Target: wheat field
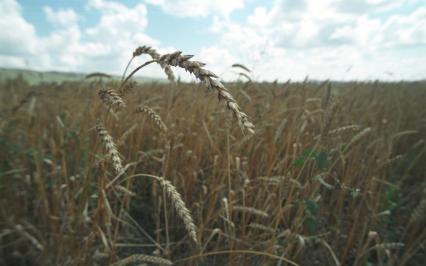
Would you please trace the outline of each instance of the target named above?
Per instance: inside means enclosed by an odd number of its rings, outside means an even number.
[[[175,80],[171,67],[183,67],[202,82],[182,82],[139,84],[132,82],[133,73],[123,75],[123,81],[113,81],[102,75],[93,75],[82,81],[31,85],[18,78],[0,86],[0,265],[145,265],[285,265],[422,265],[425,259],[426,169],[426,82],[315,82],[259,83],[252,80],[223,84],[215,74],[205,69],[203,64],[179,53],[161,56],[149,47],[140,47],[133,55],[149,54],[152,58],[147,64],[158,63],[169,79]]]

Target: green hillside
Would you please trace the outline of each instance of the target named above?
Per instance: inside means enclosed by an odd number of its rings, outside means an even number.
[[[53,83],[53,82],[60,83],[66,81],[74,81],[85,80],[86,73],[61,72],[53,71],[36,71],[32,70],[20,69],[0,68],[0,84],[4,84],[7,80],[14,79],[21,75],[24,80],[33,85],[38,84],[42,82]],[[147,77],[143,77],[139,76],[133,78],[136,82],[141,83],[145,83],[158,82],[162,83],[167,81],[166,79],[162,79]],[[113,79],[119,79],[119,76],[112,76]]]

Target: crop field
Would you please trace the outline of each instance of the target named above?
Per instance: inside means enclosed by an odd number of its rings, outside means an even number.
[[[285,265],[423,265],[426,257],[426,178],[426,82],[313,82],[261,83],[249,81],[222,84],[214,75],[184,56],[173,54],[153,61],[159,62],[171,79],[169,65],[189,68],[202,82],[138,83],[127,81],[110,80],[99,73],[80,81],[56,83],[29,84],[19,78],[3,83],[0,88],[0,265],[145,265]]]

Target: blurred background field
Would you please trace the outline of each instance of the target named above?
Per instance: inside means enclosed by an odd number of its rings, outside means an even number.
[[[234,82],[227,85],[244,111],[249,115],[256,127],[254,135],[243,133],[213,93],[196,83],[133,83],[124,99],[127,108],[111,116],[97,95],[99,88],[117,88],[117,81],[82,78],[79,74],[66,81],[64,76],[26,72],[21,77],[1,82],[0,96],[0,265],[108,265],[133,254],[145,254],[164,258],[181,265],[423,265],[425,257],[426,169],[426,97],[425,82],[353,82],[341,83],[312,81],[279,83]],[[198,245],[193,244],[170,202],[163,197],[162,188],[151,178],[135,174],[147,174],[164,177],[174,185],[192,214],[196,226]],[[113,138],[127,170],[115,187],[107,186],[116,176],[106,157],[95,129],[97,119],[103,119],[105,127]],[[169,129],[163,133],[147,115],[135,112],[135,107],[142,104],[155,110]],[[46,82],[34,82],[39,78]]]
[[[21,79],[30,85],[37,85],[41,83],[58,83],[74,81],[76,82],[84,80],[86,74],[80,73],[65,72],[45,71],[38,71],[22,69],[2,68],[0,66],[0,83],[3,84],[10,80],[17,79],[17,78]],[[164,79],[159,78],[141,77],[139,76],[134,78],[134,81],[139,83],[152,82],[165,82]],[[113,79],[119,79],[119,76],[112,76]]]

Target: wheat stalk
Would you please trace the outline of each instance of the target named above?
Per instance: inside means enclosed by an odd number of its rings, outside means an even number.
[[[236,68],[240,68],[244,70],[245,70],[245,71],[250,73],[251,72],[249,68],[242,64],[236,63],[234,64],[230,67]]]
[[[402,248],[406,245],[404,243],[398,242],[392,242],[390,243],[385,243],[377,244],[370,248],[369,249],[369,250],[380,249],[384,249],[386,250],[391,249],[395,249]]]
[[[85,76],[86,79],[98,77],[101,78],[111,78],[111,75],[105,73],[99,72],[95,72],[91,73]]]
[[[423,198],[411,214],[409,222],[409,224],[412,224],[416,222],[420,222],[425,218],[426,212],[426,198]]]
[[[133,55],[132,59],[143,54],[147,54],[150,55],[153,60],[158,60],[160,57],[160,55],[156,50],[149,46],[144,46],[137,47],[133,53]],[[160,65],[164,71],[167,76],[168,80],[173,81],[175,81],[175,77],[173,72],[170,66],[166,64],[161,64],[160,62]]]
[[[352,146],[352,145],[358,141],[366,135],[370,133],[372,130],[372,128],[368,127],[363,130],[355,135],[350,141],[347,145],[344,150],[345,152],[349,150]]]
[[[118,93],[120,97],[124,97],[126,95],[135,87],[136,83],[135,81],[130,81],[132,82],[127,82],[125,86],[121,86],[118,91]]]
[[[292,184],[290,178],[285,176],[282,176],[280,179],[280,195],[282,199],[288,198],[287,197],[291,189]]]
[[[248,225],[250,228],[257,229],[268,232],[272,234],[275,234],[276,232],[274,228],[266,226],[261,224],[255,223],[251,223]]]
[[[109,109],[119,109],[126,106],[123,100],[120,96],[115,90],[103,88],[99,90],[98,94],[101,99],[104,103],[104,104],[108,106]]]
[[[147,113],[151,120],[153,120],[156,125],[161,131],[166,132],[167,132],[167,128],[161,118],[154,110],[147,106],[140,106],[135,110],[138,112]]]
[[[242,130],[247,129],[250,133],[254,133],[254,125],[250,122],[248,117],[245,113],[241,111],[239,106],[236,101],[222,83],[218,80],[216,75],[212,72],[203,68],[205,64],[197,61],[191,61],[192,55],[182,55],[182,52],[178,51],[178,52],[162,55],[158,61],[160,64],[165,64],[177,67],[180,67],[193,74],[210,89],[217,91],[219,100],[226,100],[226,105],[232,112],[236,118]]]
[[[349,125],[345,126],[329,131],[329,135],[339,134],[343,133],[347,131],[354,130],[358,130],[359,128],[359,126],[357,125]]]
[[[102,141],[107,152],[107,154],[111,161],[115,171],[117,175],[122,173],[124,170],[120,156],[112,137],[109,135],[107,131],[101,123],[102,122],[98,121],[96,126],[96,130]]]
[[[119,139],[117,143],[117,146],[120,146],[124,144],[127,139],[131,134],[132,133],[137,129],[137,124],[135,124],[133,125],[124,132]]]
[[[178,215],[183,221],[186,229],[194,243],[198,245],[198,243],[195,224],[194,224],[192,216],[190,212],[187,208],[180,194],[177,190],[175,186],[169,181],[161,177],[143,174],[144,176],[148,176],[153,178],[157,180],[166,192],[176,210]]]
[[[241,212],[250,213],[250,214],[266,218],[270,217],[268,216],[270,215],[266,212],[252,207],[240,206],[232,206],[232,211],[237,211]]]
[[[131,263],[142,262],[146,262],[155,264],[160,265],[173,265],[173,263],[169,260],[160,257],[147,255],[145,254],[135,254],[120,260],[110,265],[111,266],[123,266]]]

